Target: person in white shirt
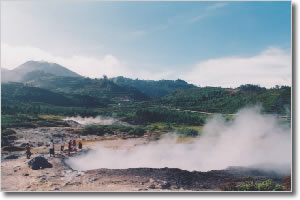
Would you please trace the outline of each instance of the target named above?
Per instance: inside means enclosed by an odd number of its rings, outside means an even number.
[[[54,158],[55,157],[54,152],[54,143],[52,139],[50,143],[49,142],[50,146],[50,158],[51,156],[52,154]]]

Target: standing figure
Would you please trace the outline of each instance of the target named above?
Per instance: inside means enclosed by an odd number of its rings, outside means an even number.
[[[64,139],[62,137],[61,142],[61,152],[65,151],[64,150]]]
[[[31,153],[30,148],[31,148],[28,142],[25,147],[27,159],[30,159],[31,155]]]
[[[78,146],[79,150],[83,149],[82,148],[82,144],[80,140]]]
[[[70,140],[68,144],[68,154],[69,156],[72,150],[72,141]]]
[[[73,149],[76,153],[77,149],[76,144],[76,140],[73,140]]]
[[[52,154],[54,158],[55,157],[54,152],[54,143],[52,139],[49,144],[50,144],[50,158]]]

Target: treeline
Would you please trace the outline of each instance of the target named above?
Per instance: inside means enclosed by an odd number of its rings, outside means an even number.
[[[189,89],[185,90],[177,91],[157,101],[157,104],[160,104],[188,110],[217,113],[234,113],[245,106],[260,105],[262,106],[264,112],[269,113],[274,113],[286,115],[290,115],[291,103],[291,87],[286,86],[276,87],[269,89],[264,88],[256,85],[243,85],[238,88],[234,89],[229,89],[217,87],[208,87]]]
[[[133,123],[140,124],[144,124],[160,122],[173,123],[181,124],[194,125],[203,125],[205,121],[205,117],[195,113],[186,112],[171,110],[165,108],[159,107],[155,107],[157,108],[146,108],[137,110],[134,116],[128,118],[128,120],[132,122]]]
[[[148,80],[132,79],[119,76],[120,77],[111,78],[110,80],[119,85],[126,86],[134,87],[148,96],[157,98],[165,96],[175,91],[185,89],[191,88],[195,88],[196,86],[189,84],[183,80],[177,79],[179,80],[160,80],[156,81],[152,80]]]

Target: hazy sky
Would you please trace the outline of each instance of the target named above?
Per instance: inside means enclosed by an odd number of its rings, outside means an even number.
[[[201,86],[206,85],[232,87],[247,83],[252,83],[270,87],[276,85],[291,85],[291,2],[111,2],[89,1],[49,1],[1,1],[1,67],[12,69],[28,60],[42,60],[57,63],[85,76],[93,77],[102,77],[104,73],[110,77],[121,75],[133,78],[148,79],[175,79],[180,78]]]

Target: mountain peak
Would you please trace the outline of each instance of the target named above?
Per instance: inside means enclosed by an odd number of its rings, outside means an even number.
[[[39,71],[40,73],[49,74],[57,76],[76,77],[81,77],[80,75],[56,63],[52,63],[44,61],[32,61],[32,60],[24,63],[12,70],[7,70],[3,69],[1,75],[1,81],[4,82],[19,82],[23,80],[28,74],[38,74],[33,72]]]
[[[43,71],[43,72],[52,74],[58,76],[81,77],[80,76],[80,75],[60,65],[56,63],[52,63],[44,61],[28,61],[24,63],[16,68],[15,71],[17,72],[25,75],[27,73],[38,70],[39,71]]]

